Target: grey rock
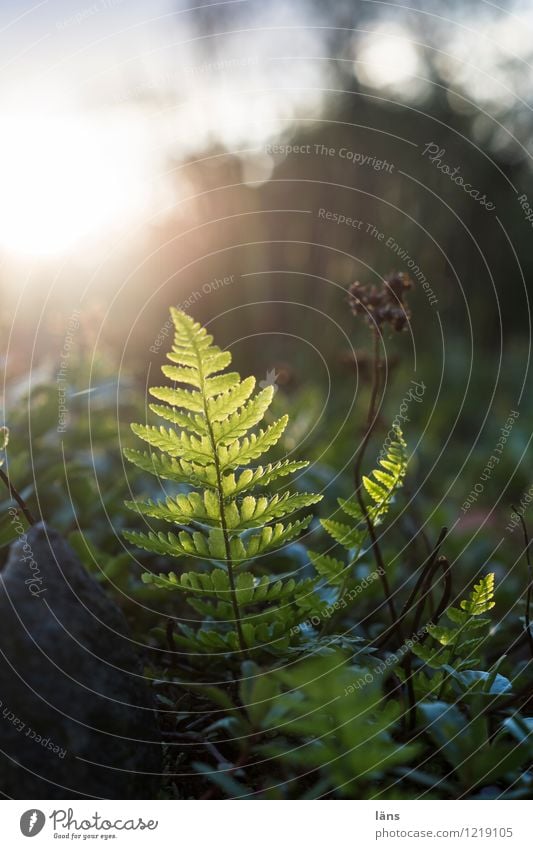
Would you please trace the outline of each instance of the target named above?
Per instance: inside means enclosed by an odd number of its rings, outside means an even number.
[[[151,701],[150,689],[143,678],[138,648],[132,640],[122,613],[87,572],[59,534],[42,523],[33,527],[12,545],[8,560],[0,575],[0,791],[7,797],[21,799],[88,798],[150,798],[157,794],[161,764],[161,741]]]

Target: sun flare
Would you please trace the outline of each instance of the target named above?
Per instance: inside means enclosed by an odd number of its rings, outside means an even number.
[[[392,86],[400,86],[413,78],[420,70],[419,56],[416,47],[403,30],[389,27],[385,27],[377,29],[363,41],[357,53],[356,72],[364,83],[377,88]]]
[[[0,245],[6,252],[42,256],[66,253],[91,240],[97,239],[132,221],[132,214],[146,203],[147,176],[144,172],[141,151],[126,125],[82,112],[50,115],[34,114],[26,110],[22,113],[3,116],[3,131],[0,138]]]

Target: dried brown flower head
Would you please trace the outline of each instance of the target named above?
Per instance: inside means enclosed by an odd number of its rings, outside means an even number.
[[[395,331],[406,330],[411,314],[409,307],[405,299],[406,293],[413,285],[411,278],[403,272],[396,272],[389,275],[380,286],[371,285],[364,285],[355,281],[349,288],[348,300],[353,314],[357,316],[362,316],[372,328],[380,328],[387,324]]]

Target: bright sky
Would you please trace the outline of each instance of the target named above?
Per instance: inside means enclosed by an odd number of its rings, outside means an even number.
[[[199,41],[194,25],[197,3],[162,0],[50,0],[32,3],[2,0],[0,9],[0,250],[13,254],[41,256],[62,254],[91,247],[105,236],[111,238],[137,220],[159,214],[173,202],[163,175],[169,158],[200,152],[214,142],[249,157],[255,151],[266,179],[270,169],[264,153],[264,143],[287,130],[294,116],[317,117],[322,105],[321,89],[329,85],[327,63],[316,57],[327,56],[327,31],[315,26],[306,1],[254,3],[252,16],[248,0],[228,0],[220,6],[240,5],[243,12],[236,26],[231,16],[225,29],[253,27],[253,32],[231,32],[215,39]],[[519,91],[531,87],[531,68],[513,81],[514,95],[509,88],[507,63],[511,52],[530,54],[533,13],[531,5],[520,4],[519,17],[508,15],[504,25],[483,17],[452,26],[440,43],[439,66],[449,80],[477,98],[508,106]],[[400,97],[413,95],[426,71],[422,49],[406,26],[378,19],[367,33],[353,33],[353,72],[368,88],[383,88]],[[432,20],[434,32],[449,24]],[[214,47],[201,53],[199,45]]]
[[[50,0],[32,5],[4,1],[0,8],[0,51],[2,70],[0,93],[0,246],[4,251],[41,256],[66,252],[93,245],[98,234],[112,235],[116,225],[126,228],[140,216],[151,216],[172,203],[161,178],[169,158],[199,152],[215,141],[236,152],[256,147],[285,130],[298,109],[308,117],[319,113],[322,69],[312,60],[297,58],[318,55],[321,35],[303,31],[295,40],[293,29],[302,18],[281,6],[278,15],[271,6],[267,23],[289,27],[273,39],[270,31],[261,31],[261,12],[255,20],[259,29],[252,41],[237,33],[215,40],[219,53],[198,51],[198,36],[191,24],[194,12],[184,3],[185,12],[165,0],[106,0],[66,2]],[[273,48],[297,62],[300,92],[294,90],[294,72],[289,76],[283,62],[267,66]]]

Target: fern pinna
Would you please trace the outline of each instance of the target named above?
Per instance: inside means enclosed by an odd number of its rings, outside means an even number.
[[[331,537],[348,551],[349,557],[348,565],[332,556],[310,552],[310,556],[317,572],[331,584],[346,585],[350,570],[360,557],[367,542],[369,521],[374,528],[380,525],[388,513],[397,491],[402,485],[407,471],[407,448],[400,428],[394,428],[395,437],[390,440],[384,456],[379,461],[380,468],[373,470],[370,476],[363,476],[362,481],[366,497],[363,510],[359,500],[338,498],[339,507],[346,518],[341,521],[330,519],[321,519],[321,524]]]
[[[255,377],[242,380],[237,372],[226,372],[232,355],[213,344],[213,337],[186,313],[173,308],[171,314],[175,329],[174,343],[168,358],[173,365],[164,365],[161,370],[175,385],[151,388],[151,395],[161,403],[149,405],[154,413],[172,423],[172,428],[133,424],[132,431],[155,450],[148,452],[126,449],[126,457],[140,468],[182,486],[186,490],[159,500],[127,502],[127,506],[147,517],[164,520],[175,526],[175,532],[124,532],[128,541],[155,554],[201,559],[206,565],[206,571],[160,574],[145,573],[142,579],[157,586],[185,592],[189,602],[208,622],[196,631],[182,624],[175,642],[190,651],[212,651],[245,650],[261,645],[282,647],[288,644],[288,633],[312,598],[311,578],[303,581],[271,579],[268,575],[257,576],[243,568],[251,561],[296,538],[308,525],[312,516],[285,521],[292,514],[319,501],[321,496],[308,493],[254,494],[256,490],[305,467],[307,462],[287,460],[255,466],[251,465],[280,440],[288,421],[287,415],[256,431],[273,399],[273,387],[269,386],[254,395]]]

